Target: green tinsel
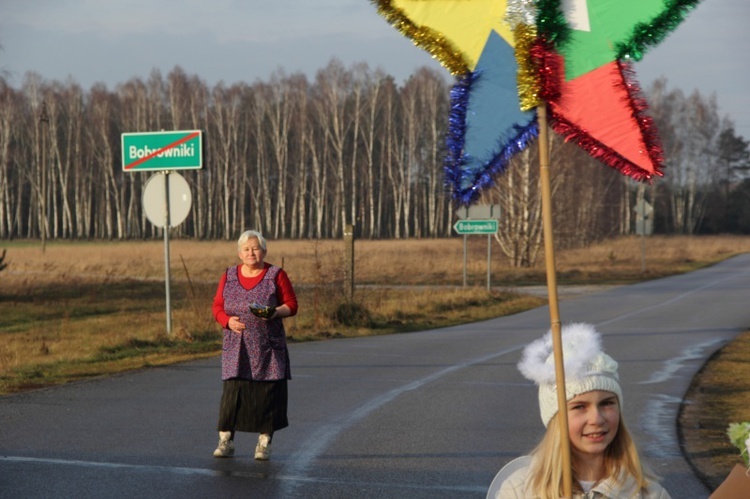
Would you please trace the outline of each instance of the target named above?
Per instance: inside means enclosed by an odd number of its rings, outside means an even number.
[[[537,18],[536,22],[539,35],[550,42],[559,47],[567,41],[570,36],[571,31],[562,9],[560,0],[539,0],[537,3]]]
[[[639,23],[634,27],[632,37],[623,43],[619,43],[615,46],[618,61],[629,58],[637,61],[641,60],[645,52],[650,48],[662,42],[666,36],[674,30],[701,0],[671,0],[666,2],[667,8],[649,24]]]

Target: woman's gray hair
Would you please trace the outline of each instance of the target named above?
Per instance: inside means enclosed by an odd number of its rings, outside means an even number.
[[[259,244],[263,251],[267,251],[267,243],[265,239],[261,233],[257,231],[251,230],[247,230],[241,234],[238,240],[238,248],[240,247],[251,238],[257,238]]]

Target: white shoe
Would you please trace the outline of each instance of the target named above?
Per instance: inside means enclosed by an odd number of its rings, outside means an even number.
[[[264,461],[269,459],[270,455],[270,436],[266,434],[261,434],[258,439],[258,443],[255,450],[255,459]]]
[[[233,457],[235,450],[233,442],[231,439],[231,432],[227,431],[226,432],[222,431],[223,432],[219,432],[220,438],[219,443],[213,454],[214,457]]]

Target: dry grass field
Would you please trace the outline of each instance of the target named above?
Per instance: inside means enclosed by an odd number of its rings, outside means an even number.
[[[8,268],[0,274],[0,394],[124,370],[217,354],[220,347],[219,329],[211,314],[211,303],[220,277],[225,268],[238,263],[235,242],[203,242],[176,240],[170,242],[170,296],[172,335],[166,336],[165,250],[163,240],[128,242],[48,242],[43,250],[39,241],[6,242]],[[300,314],[285,321],[288,334],[295,342],[333,337],[402,332],[484,319],[539,306],[544,300],[510,292],[487,293],[482,287],[462,288],[462,245],[460,241],[359,242],[355,244],[357,289],[353,307],[344,294],[343,243],[339,241],[270,241],[267,261],[283,266],[289,274],[300,300]]]
[[[220,347],[218,330],[209,309],[221,272],[237,262],[235,241],[170,241],[172,335],[165,335],[165,246],[162,240],[121,242],[47,242],[44,252],[39,241],[13,241],[0,244],[7,252],[8,268],[0,273],[0,394],[52,385],[122,371],[216,355]],[[292,342],[336,337],[407,332],[516,313],[543,304],[545,299],[523,294],[523,286],[547,283],[543,257],[531,268],[513,268],[495,245],[491,263],[491,292],[486,291],[487,239],[482,236],[468,237],[467,288],[463,287],[463,239],[355,241],[355,295],[353,303],[344,296],[343,241],[270,241],[267,261],[285,267],[298,293],[301,313],[285,322]],[[750,250],[750,237],[624,237],[582,249],[556,251],[557,284],[625,284],[693,270]],[[739,459],[723,433],[729,421],[750,420],[749,380],[750,332],[720,351],[695,380],[680,420],[686,452],[705,481],[715,488]]]
[[[558,279],[561,283],[632,282],[682,272],[721,260],[733,254],[750,251],[750,237],[717,236],[713,237],[654,236],[643,240],[638,237],[621,238],[584,248],[556,252]],[[47,242],[44,252],[39,241],[7,242],[0,246],[8,249],[9,268],[1,275],[0,286],[11,287],[20,284],[41,284],[69,279],[102,282],[125,279],[164,282],[165,264],[163,240],[141,242]],[[463,255],[463,238],[429,239],[355,241],[355,275],[357,284],[446,285],[462,285]],[[340,241],[269,241],[268,261],[284,267],[295,285],[312,285],[324,280],[340,280],[343,275],[344,244]],[[172,280],[217,283],[222,270],[238,262],[234,241],[211,241],[172,240],[169,245]],[[545,284],[543,255],[533,268],[516,269],[510,266],[507,258],[494,247],[491,265],[494,284]],[[468,238],[468,270],[471,285],[483,286],[485,282],[487,242],[483,235]],[[645,272],[642,271],[642,254],[645,254]]]
[[[6,242],[8,267],[0,276],[0,377],[16,369],[87,358],[102,350],[117,351],[118,362],[130,368],[144,362],[143,355],[128,356],[122,347],[143,342],[163,342],[166,329],[165,280],[165,250],[163,240],[124,242],[48,242],[43,250],[39,241]],[[288,333],[296,340],[406,331],[481,319],[540,305],[541,301],[511,293],[528,285],[545,285],[546,275],[543,259],[532,268],[513,268],[496,248],[491,255],[492,288],[504,290],[489,297],[484,291],[487,281],[487,239],[482,236],[468,237],[467,288],[463,288],[463,239],[355,241],[355,300],[377,325],[331,320],[337,313],[336,307],[347,301],[344,295],[344,243],[340,241],[269,241],[268,261],[285,267],[300,297],[300,315],[287,321]],[[750,237],[632,237],[610,241],[587,248],[556,252],[558,284],[621,284],[689,271],[750,249]],[[170,241],[170,298],[173,339],[194,339],[217,331],[210,313],[210,304],[223,269],[238,262],[235,241]],[[27,378],[44,382],[37,368]],[[167,343],[161,355],[172,356]],[[417,315],[426,308],[432,317]],[[167,359],[152,359],[148,362],[163,362]]]

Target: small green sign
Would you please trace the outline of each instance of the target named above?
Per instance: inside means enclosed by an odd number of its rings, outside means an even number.
[[[498,221],[495,219],[484,219],[482,220],[466,219],[457,221],[454,228],[458,234],[495,234],[498,230]]]
[[[202,131],[198,130],[188,131],[151,132],[139,133],[125,133],[121,134],[123,171],[142,171],[165,170],[202,169]]]

